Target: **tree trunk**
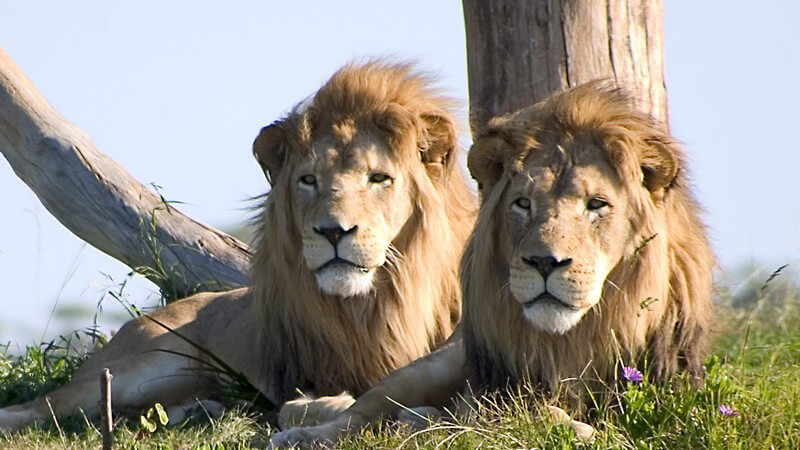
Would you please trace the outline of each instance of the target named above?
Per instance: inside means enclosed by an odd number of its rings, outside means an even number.
[[[0,48],[0,150],[16,173],[35,193],[47,209],[65,226],[88,243],[142,273],[162,288],[168,297],[179,297],[199,290],[222,290],[246,284],[250,255],[246,245],[234,238],[189,219],[134,179],[125,169],[99,151],[85,133],[59,115],[7,55]]]
[[[541,100],[554,92],[599,78],[612,78],[634,95],[640,108],[666,124],[668,116],[663,60],[663,5],[661,0],[463,0],[467,45],[470,112],[474,127],[481,127],[494,115],[509,112]]]

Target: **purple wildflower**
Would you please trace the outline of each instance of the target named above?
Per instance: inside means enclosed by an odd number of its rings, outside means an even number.
[[[640,371],[633,367],[622,367],[622,375],[625,380],[633,383],[637,384],[643,381],[643,375]]]
[[[719,410],[722,415],[728,417],[734,417],[739,416],[740,413],[727,405],[722,404],[719,406]]]

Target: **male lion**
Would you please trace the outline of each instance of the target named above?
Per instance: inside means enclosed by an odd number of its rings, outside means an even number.
[[[210,358],[163,325],[207,349],[248,378],[270,401],[280,406],[300,390],[318,395],[361,393],[392,371],[428,353],[450,335],[461,314],[458,263],[475,218],[475,201],[457,161],[459,149],[451,102],[432,88],[430,80],[406,65],[371,62],[344,66],[312,97],[296,106],[288,116],[262,129],[254,144],[254,153],[273,188],[265,200],[253,263],[251,288],[221,293],[203,293],[171,304],[147,317],[129,322],[76,372],[71,382],[40,399],[0,410],[0,429],[14,429],[34,420],[60,416],[83,410],[88,415],[98,414],[98,373],[107,366],[114,375],[112,394],[115,406],[144,407],[156,402],[179,406],[214,390],[212,373],[197,370]]]
[[[470,392],[504,388],[526,380],[544,394],[557,392],[580,398],[585,383],[594,388],[613,382],[620,363],[647,362],[655,380],[664,380],[680,370],[701,378],[711,313],[711,272],[715,264],[695,202],[690,195],[682,151],[661,126],[632,108],[629,98],[605,82],[593,82],[555,95],[539,104],[493,119],[479,135],[468,156],[469,169],[480,185],[481,203],[476,229],[470,240],[462,262],[463,319],[460,327],[463,338],[400,370],[378,384],[333,421],[313,428],[295,428],[273,436],[276,445],[334,439],[377,418],[401,414],[401,406],[444,405],[469,382]],[[586,425],[570,421],[579,433],[591,434]]]

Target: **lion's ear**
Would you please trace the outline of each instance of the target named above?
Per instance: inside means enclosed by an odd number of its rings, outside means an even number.
[[[274,180],[278,177],[280,171],[286,163],[288,152],[288,141],[286,132],[281,121],[277,121],[270,125],[262,128],[253,145],[253,154],[261,166],[269,183],[272,185]]]
[[[423,114],[421,117],[423,130],[422,135],[419,140],[421,158],[431,178],[438,179],[442,177],[446,170],[451,165],[456,154],[455,150],[458,144],[458,138],[457,131],[454,121],[447,115],[437,114]]]
[[[668,137],[657,136],[646,140],[646,145],[640,156],[640,161],[644,187],[654,195],[658,196],[662,195],[672,184],[678,174],[679,168],[679,151],[677,147],[677,143]]]
[[[468,154],[467,163],[469,170],[473,177],[478,183],[481,193],[490,192],[495,184],[503,174],[504,166],[509,149],[509,143],[504,139],[495,135],[489,135],[478,139],[474,142]]]

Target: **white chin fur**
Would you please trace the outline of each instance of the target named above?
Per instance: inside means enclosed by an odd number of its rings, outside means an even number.
[[[325,294],[343,298],[368,294],[371,291],[374,277],[374,270],[363,272],[357,268],[349,266],[341,266],[337,265],[323,269],[322,271],[316,273],[316,280],[319,287]]]
[[[577,325],[587,310],[585,309],[577,311],[551,304],[539,302],[527,307],[523,307],[523,313],[526,319],[538,330],[551,334],[564,334],[576,325]]]

